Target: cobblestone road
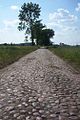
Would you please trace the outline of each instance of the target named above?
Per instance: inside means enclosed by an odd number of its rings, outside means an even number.
[[[46,49],[38,49],[38,50],[22,58],[18,61],[4,69],[0,71],[0,120],[80,120],[80,74],[75,72],[75,71],[59,58],[54,55],[49,51]]]

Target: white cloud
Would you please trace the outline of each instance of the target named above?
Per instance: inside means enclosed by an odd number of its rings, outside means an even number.
[[[17,19],[13,20],[4,20],[3,22],[5,26],[5,28],[11,28],[17,26],[18,26],[19,20]]]
[[[24,32],[20,32],[17,28],[13,29],[14,28],[8,29],[2,28],[4,29],[0,29],[0,43],[12,43],[10,42],[15,43],[19,43],[24,42]]]
[[[13,4],[10,8],[13,10],[18,10],[18,6],[14,5]]]
[[[52,21],[56,22],[57,23],[70,22],[72,22],[70,23],[74,22],[77,18],[78,17],[72,14],[70,14],[70,12],[68,10],[60,8],[60,10],[59,8],[56,12],[52,13],[49,14],[49,20]]]
[[[48,25],[48,27],[54,30],[55,32],[55,36],[53,41],[56,43],[65,42],[63,43],[70,44],[77,44],[76,41],[77,40],[80,45],[80,40],[79,42],[80,38],[79,31],[77,28],[76,24],[78,21],[77,15],[76,17],[74,14],[70,13],[71,12],[65,9],[59,8],[61,9],[58,9],[54,12],[49,14]]]
[[[18,19],[13,19],[15,20],[4,20],[3,23],[4,24],[1,30],[1,27],[0,30],[0,43],[12,43],[10,42],[15,43],[19,43],[24,42],[25,34],[24,36],[24,31],[21,32],[17,29],[19,21]]]
[[[74,24],[77,20],[77,16],[74,15],[69,12],[68,10],[60,8],[61,9],[57,9],[57,11],[49,14],[49,18],[48,27],[53,28],[54,28],[61,31],[62,30],[66,31],[70,30],[70,31],[74,29],[74,27],[75,29]]]
[[[79,2],[76,8],[76,11],[80,11],[80,4]]]
[[[58,30],[56,28],[55,31],[55,35],[53,41],[54,43],[58,43],[59,44],[61,42],[66,44],[75,45],[80,45],[80,33],[79,35],[80,31],[76,26],[71,27],[67,26],[63,26],[63,28]]]

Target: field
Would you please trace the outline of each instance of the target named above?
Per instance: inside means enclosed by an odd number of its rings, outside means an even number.
[[[80,46],[61,46],[63,47],[58,46],[56,47],[50,47],[49,50],[50,50],[60,57],[65,60],[75,68],[78,70],[80,70]]]
[[[35,47],[30,46],[26,47],[27,46],[0,46],[0,68],[2,68],[8,65],[9,64],[10,64],[17,60],[23,56],[37,49],[38,47],[33,46]]]

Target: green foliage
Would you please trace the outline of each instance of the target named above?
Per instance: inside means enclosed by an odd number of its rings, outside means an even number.
[[[54,35],[54,31],[51,29],[43,29],[41,32],[39,41],[39,45],[47,45],[45,46],[51,45],[50,37],[51,39]]]
[[[44,26],[41,22],[41,20],[36,21],[33,25],[34,37],[36,40],[36,44],[39,45],[39,40],[43,38],[40,37],[42,36],[41,32],[42,33],[43,28],[45,28],[45,24]]]
[[[32,2],[28,3],[27,4],[25,3],[23,4],[20,11],[18,12],[20,12],[18,17],[19,17],[20,22],[18,28],[20,31],[23,30],[25,30],[25,34],[31,34],[32,46],[34,43],[34,38],[33,29],[33,25],[37,19],[38,19],[40,15],[40,11],[42,11],[39,9],[42,9],[38,6],[40,5],[35,3],[34,5]]]
[[[61,47],[53,48],[55,47],[51,48],[53,47],[49,48],[49,49],[54,52],[54,53],[62,58],[68,62],[72,65],[77,68],[80,68],[80,47],[72,46],[74,47],[68,46],[64,46],[66,47]]]
[[[0,68],[2,68],[8,65],[9,64],[10,64],[17,60],[23,56],[39,48],[35,46],[36,47],[28,46],[29,47],[23,46],[0,46]]]
[[[27,41],[27,35],[30,34],[31,34],[31,37],[32,45],[34,45],[34,39],[36,39],[36,44],[39,45],[51,45],[50,37],[51,39],[54,35],[54,31],[52,29],[48,29],[44,28],[47,27],[41,23],[41,20],[39,20],[40,13],[41,11],[41,7],[40,9],[39,4],[34,4],[31,2],[29,3],[26,4],[26,3],[23,4],[20,11],[18,12],[20,12],[18,17],[19,17],[20,22],[18,28],[20,31],[23,30],[25,30],[25,41]]]

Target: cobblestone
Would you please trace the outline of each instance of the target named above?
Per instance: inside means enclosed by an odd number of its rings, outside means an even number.
[[[49,50],[45,49],[39,49],[34,52],[22,58],[18,61],[11,65],[1,70],[0,71],[0,120],[80,120],[80,74],[75,72],[75,70],[70,66],[62,60],[50,52]]]

